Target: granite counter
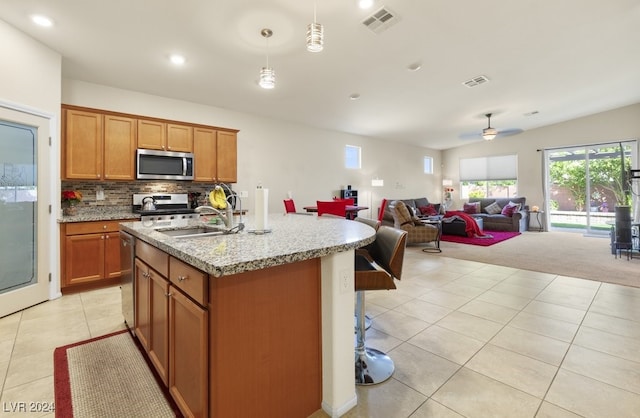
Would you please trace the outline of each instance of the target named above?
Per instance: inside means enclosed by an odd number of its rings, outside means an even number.
[[[247,219],[247,226],[243,231],[233,234],[187,238],[175,238],[163,233],[165,229],[177,229],[169,223],[155,224],[151,222],[131,222],[121,223],[121,229],[183,261],[216,277],[256,270],[313,258],[317,258],[361,247],[375,240],[375,233],[373,229],[361,223],[330,217],[291,215],[270,215],[269,222],[271,232],[263,234],[251,234],[251,218]],[[200,222],[196,220],[181,220],[180,227],[185,229],[200,226]]]

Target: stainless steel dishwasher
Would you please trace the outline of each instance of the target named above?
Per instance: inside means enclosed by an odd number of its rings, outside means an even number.
[[[135,334],[135,320],[134,309],[135,291],[134,281],[135,273],[135,265],[134,261],[135,255],[135,237],[125,232],[120,231],[120,239],[121,273],[122,311],[125,322],[132,334]]]

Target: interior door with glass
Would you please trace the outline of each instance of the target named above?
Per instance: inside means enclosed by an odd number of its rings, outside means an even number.
[[[51,201],[48,180],[50,173],[49,119],[18,110],[0,107],[0,317],[7,315],[49,299],[49,260],[50,223],[53,215],[48,212]]]

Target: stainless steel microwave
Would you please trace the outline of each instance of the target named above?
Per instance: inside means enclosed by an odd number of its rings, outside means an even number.
[[[194,180],[194,155],[190,153],[151,150],[147,149],[137,149],[137,156],[136,161],[137,171],[136,178],[143,180],[153,179],[164,180]]]

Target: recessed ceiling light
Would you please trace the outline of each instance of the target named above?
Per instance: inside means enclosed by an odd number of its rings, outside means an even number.
[[[32,21],[36,24],[43,27],[49,27],[53,26],[53,21],[49,18],[45,16],[41,15],[34,15],[32,16],[31,17]]]
[[[407,66],[407,69],[410,71],[414,72],[420,70],[422,66],[418,61]]]
[[[362,9],[367,9],[373,6],[374,0],[358,0],[358,6]]]
[[[536,110],[534,111],[528,112],[523,115],[525,116],[531,116],[535,115],[539,113],[540,112]]]
[[[356,93],[354,93],[349,96],[350,101],[351,100],[358,100],[360,98],[360,94]]]
[[[186,61],[185,57],[181,55],[177,54],[173,54],[170,56],[170,60],[173,64],[178,65],[183,65]]]

